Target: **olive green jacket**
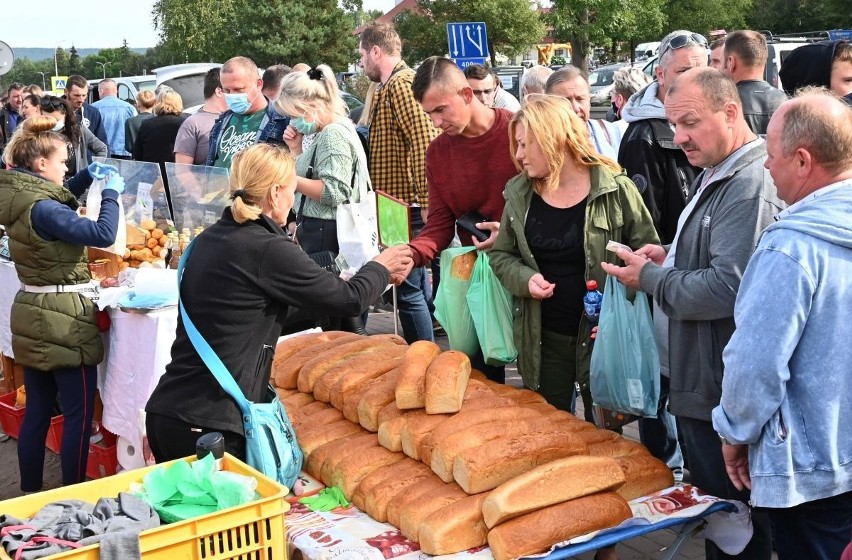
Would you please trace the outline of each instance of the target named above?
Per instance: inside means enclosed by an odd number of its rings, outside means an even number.
[[[539,271],[524,233],[526,217],[533,194],[532,183],[526,174],[520,174],[509,181],[504,191],[506,202],[498,236],[490,253],[490,262],[495,274],[514,297],[514,337],[518,352],[518,370],[526,387],[535,390],[539,389],[541,354],[541,301],[531,297],[528,286],[530,278]],[[584,236],[586,280],[596,280],[602,292],[606,276],[600,266],[601,262],[620,263],[615,254],[605,249],[607,241],[614,240],[636,249],[646,244],[659,242],[652,220],[635,185],[623,173],[617,175],[608,168],[598,166],[591,168],[591,189],[586,206]],[[588,384],[591,353],[590,331],[584,314],[578,318],[577,371],[581,387]]]
[[[11,316],[12,345],[16,362],[24,366],[43,371],[86,365],[96,365],[103,360],[103,349],[95,318],[95,306],[91,300],[77,293],[29,293],[19,290],[12,305]],[[78,284],[90,281],[85,247],[61,241],[47,241],[39,236],[32,227],[31,214],[33,206],[41,200],[51,199],[67,205],[75,205],[75,197],[67,189],[35,176],[15,171],[0,171],[0,224],[5,225],[9,238],[9,248],[20,281],[24,284],[37,286]]]

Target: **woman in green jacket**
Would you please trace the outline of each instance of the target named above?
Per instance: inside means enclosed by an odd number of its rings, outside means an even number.
[[[499,234],[491,251],[491,265],[496,275],[514,296],[514,334],[519,353],[518,369],[526,387],[538,391],[555,407],[573,412],[575,408],[575,387],[580,386],[587,420],[591,421],[591,397],[589,389],[589,367],[591,352],[591,333],[583,308],[587,280],[595,280],[602,290],[606,276],[600,266],[600,262],[617,262],[614,253],[606,251],[605,246],[610,239],[635,248],[658,240],[653,223],[636,187],[624,174],[616,162],[597,153],[590,141],[587,128],[564,98],[548,95],[530,95],[511,121],[509,131],[514,160],[521,173],[508,183],[504,192],[506,202]]]

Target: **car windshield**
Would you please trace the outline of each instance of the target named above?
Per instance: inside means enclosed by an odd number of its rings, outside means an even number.
[[[149,80],[139,81],[135,81],[136,86],[139,91],[154,91],[156,86],[156,80],[153,78]]]
[[[589,76],[589,86],[605,86],[613,84],[613,78],[615,71],[614,69],[601,69],[592,72]]]
[[[162,84],[171,88],[180,94],[185,108],[199,105],[204,103],[203,88],[204,79],[206,71],[204,72],[165,80]]]

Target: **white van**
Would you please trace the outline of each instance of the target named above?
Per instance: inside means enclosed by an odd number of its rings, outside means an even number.
[[[203,87],[205,75],[211,68],[222,67],[220,63],[189,63],[166,66],[155,69],[152,75],[110,78],[118,84],[118,98],[134,105],[137,93],[144,90],[153,90],[162,85],[168,86],[179,93],[183,101],[185,114],[194,114],[204,103]],[[88,80],[90,88],[90,103],[99,99],[97,85],[101,80]]]
[[[637,45],[634,51],[634,57],[636,61],[648,59],[657,55],[661,44],[660,42],[648,42]]]

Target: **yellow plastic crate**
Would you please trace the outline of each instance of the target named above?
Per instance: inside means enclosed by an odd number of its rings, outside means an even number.
[[[259,500],[210,514],[144,531],[139,536],[141,555],[146,560],[286,560],[287,556],[284,515],[290,508],[285,499],[287,488],[268,478],[233,456],[226,453],[222,464],[224,470],[255,477],[258,481],[257,492],[262,496]],[[100,497],[116,497],[118,493],[127,491],[133,482],[140,482],[156,465],[104,478],[0,502],[0,512],[27,519],[47,503],[65,499],[78,499],[95,503]],[[50,560],[98,560],[100,547],[96,544],[50,556]],[[0,546],[0,560],[11,560],[4,550]]]

